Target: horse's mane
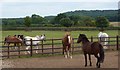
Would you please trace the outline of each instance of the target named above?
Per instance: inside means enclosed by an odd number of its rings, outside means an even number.
[[[89,42],[88,38],[85,36],[84,39]]]
[[[70,36],[70,32],[66,32],[65,34],[65,38],[67,36]]]
[[[80,34],[80,36],[82,36],[85,41],[89,42],[89,41],[85,34]]]
[[[66,32],[62,40],[63,43],[69,43],[69,41],[68,37],[69,35],[71,40],[72,38],[69,32]]]

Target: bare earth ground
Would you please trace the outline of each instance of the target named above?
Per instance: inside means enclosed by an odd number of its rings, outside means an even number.
[[[84,59],[83,54],[75,54],[77,55],[73,55],[73,59],[66,59],[62,56],[52,56],[48,57],[32,58],[25,58],[11,59],[7,59],[3,60],[3,64],[2,67],[4,68],[86,68],[84,67]],[[118,51],[109,51],[105,53],[105,58],[104,62],[101,66],[101,68],[118,68]],[[88,67],[85,67],[88,68],[95,68],[96,66],[96,60],[94,56],[92,56],[92,65],[93,63],[92,67],[89,66],[89,61],[88,63]]]

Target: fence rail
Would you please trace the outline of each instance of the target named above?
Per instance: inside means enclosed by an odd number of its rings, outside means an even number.
[[[25,49],[21,49],[21,46],[18,46],[17,50],[12,50],[14,49],[11,50],[12,47],[15,47],[13,46],[2,46],[2,55],[3,53],[2,57],[6,57],[9,58],[13,56],[18,56],[19,58],[24,55],[26,56],[27,55],[23,54],[23,52],[28,51],[30,51],[30,54],[28,55],[27,53],[28,56],[32,56],[31,57],[35,54],[34,51],[36,50],[41,51],[38,53],[43,55],[46,54],[54,54],[59,53],[63,54],[63,50],[62,43],[61,39],[46,39],[45,43],[44,41],[40,41],[42,42],[38,45],[41,46],[39,49],[33,49],[34,44],[33,46],[32,41],[39,41],[37,40],[28,40],[31,42],[30,49],[26,50]],[[115,36],[117,37],[108,37],[109,39],[109,41],[101,41],[104,42],[109,42],[112,44],[104,45],[105,46],[113,46],[117,51],[120,47],[119,48],[120,44],[119,42],[120,42],[119,38],[120,38],[119,36]],[[81,46],[80,45],[79,46],[76,42],[77,38],[73,38],[73,43],[71,49],[72,49],[71,53],[72,51],[72,54],[76,52],[79,52],[81,50]],[[90,36],[92,37],[88,38],[91,42],[98,41],[98,37],[96,37]],[[14,54],[12,53],[17,52]],[[5,41],[1,42],[2,43]],[[58,41],[60,42],[55,42]],[[77,45],[76,47],[76,43],[77,44]],[[47,42],[49,43],[46,43]]]

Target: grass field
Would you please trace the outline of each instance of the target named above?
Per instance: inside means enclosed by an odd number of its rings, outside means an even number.
[[[38,35],[45,34],[47,39],[56,38],[62,38],[64,36],[65,32],[66,31],[18,31],[14,30],[16,31],[2,31],[2,41],[6,36],[11,35],[11,36],[21,34],[25,36],[34,36]],[[100,31],[71,31],[71,34],[73,38],[77,38],[80,33],[86,34],[88,36],[86,37],[97,36],[99,32]],[[114,36],[118,35],[118,30],[109,30],[104,32],[108,33],[109,36]]]

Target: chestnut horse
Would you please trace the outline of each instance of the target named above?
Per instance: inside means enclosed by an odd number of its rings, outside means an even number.
[[[23,39],[23,35],[21,35],[15,36],[17,35],[11,36],[10,35],[7,37],[5,37],[4,44],[5,46],[7,43],[8,47],[10,44],[14,44],[15,48],[17,46],[21,46],[18,44],[21,44],[22,46],[23,41],[22,43]]]
[[[80,34],[78,38],[77,43],[83,42],[82,43],[82,49],[84,53],[85,59],[85,68],[87,65],[87,53],[89,56],[90,66],[92,66],[91,57],[91,55],[94,55],[97,59],[97,63],[96,64],[97,68],[100,68],[100,63],[103,63],[104,59],[105,54],[104,56],[104,50],[102,45],[98,42],[90,42],[86,36],[87,35],[81,34]],[[99,57],[98,55],[99,53]]]
[[[63,48],[63,53],[66,59],[68,57],[72,58],[71,50],[72,38],[69,33],[66,33],[62,40]],[[64,52],[65,52],[65,53],[64,54]]]

